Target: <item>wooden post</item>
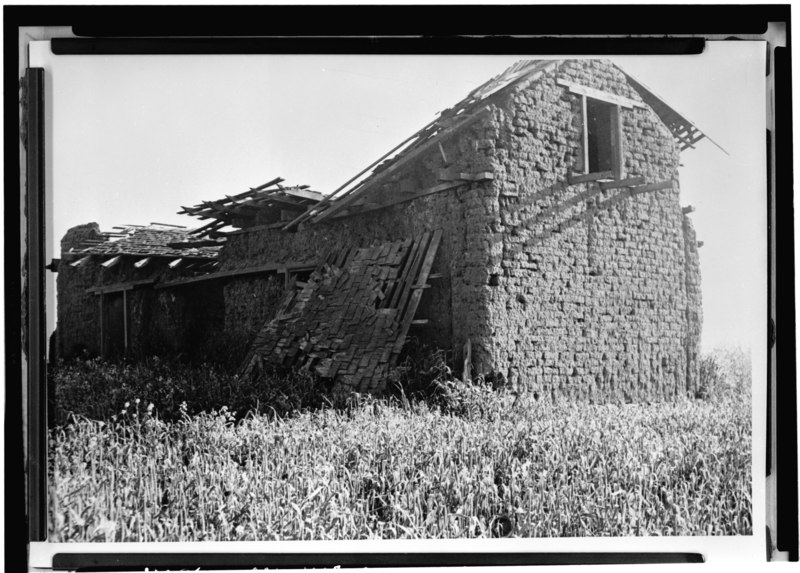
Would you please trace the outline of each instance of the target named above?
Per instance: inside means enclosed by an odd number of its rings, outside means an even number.
[[[614,105],[611,113],[612,135],[612,147],[613,145],[612,159],[613,163],[612,168],[614,172],[614,178],[619,180],[624,179],[624,165],[623,142],[623,134],[621,116],[621,109],[620,105]]]
[[[100,313],[99,311],[100,321],[100,356],[104,358],[104,299],[104,295],[101,291],[99,297]]]
[[[581,95],[582,117],[583,145],[583,173],[589,174],[589,161],[588,138],[588,123],[587,100],[586,95]]]
[[[127,296],[127,290],[122,290],[123,300],[123,318],[124,340],[124,350],[127,354],[128,346],[128,319]]]

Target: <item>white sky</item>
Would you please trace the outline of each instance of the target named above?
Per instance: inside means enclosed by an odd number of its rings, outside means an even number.
[[[53,194],[49,223],[48,258],[58,255],[58,243],[68,227],[96,220],[104,231],[115,225],[157,222],[198,226],[200,221],[175,214],[181,206],[240,192],[281,175],[288,184],[306,184],[327,194],[465,96],[471,90],[519,59],[531,56],[53,56],[46,41],[31,44],[31,65],[46,67],[49,111],[48,184]],[[734,344],[749,346],[766,321],[766,233],[764,44],[755,42],[711,42],[700,56],[610,57],[729,151],[727,156],[706,139],[682,154],[681,182],[682,204],[696,206],[692,219],[704,246],[700,249],[704,315],[703,348]],[[48,308],[53,309],[53,281],[49,281]],[[48,312],[48,326],[54,327],[54,312]]]

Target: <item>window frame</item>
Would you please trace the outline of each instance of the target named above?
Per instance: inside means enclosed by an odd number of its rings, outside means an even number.
[[[609,108],[609,148],[607,152],[610,156],[611,170],[614,179],[624,179],[623,154],[623,143],[620,106],[597,98],[581,95],[582,121],[582,157],[584,174],[599,173],[606,170],[599,168],[594,171],[590,171],[589,144],[589,131],[588,114],[589,100],[596,101]]]
[[[624,140],[622,128],[622,117],[623,109],[633,109],[637,107],[646,107],[643,103],[621,96],[572,82],[558,77],[556,83],[561,86],[566,87],[569,92],[580,97],[580,101],[582,117],[582,167],[581,172],[586,175],[592,174],[589,169],[588,144],[588,129],[587,98],[599,101],[612,106],[610,113],[611,132],[610,136],[611,144],[612,170],[613,178],[619,180],[625,178],[624,163]]]

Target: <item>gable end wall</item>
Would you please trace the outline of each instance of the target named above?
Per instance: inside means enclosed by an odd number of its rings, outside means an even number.
[[[534,389],[547,397],[636,401],[671,397],[693,390],[696,367],[686,357],[696,356],[699,339],[699,318],[699,273],[693,234],[685,231],[677,180],[679,152],[670,134],[655,113],[647,106],[621,110],[625,171],[628,176],[643,176],[648,184],[674,179],[673,188],[622,199],[619,189],[601,191],[597,183],[566,185],[567,174],[582,171],[582,119],[580,98],[555,82],[557,77],[635,100],[642,101],[617,68],[603,61],[570,60],[540,80],[514,88],[494,112],[495,177],[489,198],[497,203],[487,261],[492,285],[487,288],[489,334],[473,342],[491,362],[480,367],[501,375],[514,385]]]

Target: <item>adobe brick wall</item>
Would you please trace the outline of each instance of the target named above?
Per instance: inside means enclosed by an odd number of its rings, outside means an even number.
[[[200,350],[223,331],[223,309],[222,286],[211,282],[181,288],[155,289],[149,286],[127,291],[128,317],[128,354],[132,356],[154,354],[164,355],[181,353],[187,355]],[[55,356],[64,359],[74,358],[85,351],[92,357],[100,354],[100,296],[86,291],[90,288],[143,279],[167,280],[179,277],[179,272],[169,269],[166,262],[155,259],[139,270],[133,266],[134,258],[124,258],[111,268],[103,268],[98,258],[93,258],[76,267],[70,265],[81,256],[69,258],[64,256],[70,248],[80,246],[85,239],[104,240],[96,223],[90,223],[69,229],[61,242],[62,257],[56,280],[58,301]]]
[[[486,262],[483,253],[486,239],[481,218],[491,202],[485,199],[482,190],[487,183],[473,183],[461,188],[441,192],[387,208],[304,226],[295,232],[284,232],[278,229],[255,229],[230,234],[220,256],[220,271],[272,263],[316,263],[332,248],[365,246],[414,236],[423,232],[442,229],[443,236],[432,271],[443,276],[430,281],[432,288],[426,290],[416,316],[429,318],[430,324],[414,328],[411,334],[443,348],[461,347],[467,338],[474,338],[486,329],[484,294],[479,286],[486,284]],[[378,189],[379,196],[397,197],[402,189],[427,189],[440,183],[440,169],[449,168],[456,172],[476,173],[492,169],[491,150],[475,144],[484,133],[484,123],[491,117],[485,113],[482,119],[442,142],[444,157],[436,146],[399,170],[398,175]],[[265,319],[272,317],[275,305],[252,302],[252,293],[269,290],[268,278],[250,279],[231,280],[225,290],[226,330],[230,336],[251,340],[262,323],[247,318],[248,314]]]
[[[686,288],[688,300],[686,312],[687,326],[686,351],[686,377],[688,390],[694,391],[698,388],[700,344],[703,318],[702,307],[701,280],[699,256],[696,234],[692,222],[688,216],[684,214],[683,228],[685,251],[686,273]]]
[[[449,164],[437,148],[407,166],[377,194],[397,195],[403,189],[432,187],[442,167],[494,172],[495,180],[465,189],[444,192],[385,209],[310,226],[292,234],[264,229],[233,234],[221,255],[222,270],[271,262],[312,261],[332,246],[359,246],[406,237],[423,230],[443,228],[443,241],[433,272],[444,274],[439,291],[431,290],[418,314],[435,320],[430,335],[443,346],[460,349],[467,339],[471,340],[473,371],[500,375],[516,386],[537,390],[548,397],[632,401],[669,398],[695,388],[701,323],[699,262],[694,234],[679,205],[678,174],[679,150],[668,130],[648,106],[621,110],[625,174],[643,176],[649,184],[674,179],[674,188],[623,198],[619,189],[601,191],[597,183],[566,185],[567,174],[583,172],[580,98],[556,83],[556,76],[640,102],[640,96],[627,83],[624,74],[608,62],[572,59],[535,82],[523,82],[509,91],[466,129],[441,142]],[[226,291],[226,309],[241,303],[235,293]]]
[[[245,342],[250,340],[266,321],[274,316],[278,305],[284,293],[284,278],[282,274],[273,274],[262,278],[239,278],[226,283],[223,290],[224,310],[224,331],[234,340]]]
[[[62,256],[71,248],[79,246],[86,239],[101,239],[99,225],[95,222],[70,228],[60,242],[62,257],[56,278],[57,298],[56,357],[71,358],[85,350],[91,355],[97,355],[99,351],[99,308],[96,296],[85,291],[96,284],[99,279],[100,269],[98,265],[85,265],[75,268],[70,266],[70,261],[66,261]]]
[[[699,315],[699,271],[693,239],[685,232],[677,185],[678,147],[655,113],[648,108],[622,109],[624,164],[627,175],[640,175],[650,184],[675,178],[674,188],[613,201],[619,190],[601,191],[597,183],[566,185],[567,173],[582,172],[580,98],[555,83],[556,76],[641,102],[620,71],[607,62],[572,60],[532,85],[518,85],[495,110],[489,142],[495,144],[495,181],[486,198],[495,202],[487,258],[493,286],[486,286],[491,333],[472,342],[491,360],[481,368],[498,372],[514,384],[536,389],[551,398],[568,397],[602,401],[612,399],[634,401],[675,396],[693,388],[693,367],[687,365],[687,348],[695,348],[699,342],[699,322],[688,323],[687,316]]]

